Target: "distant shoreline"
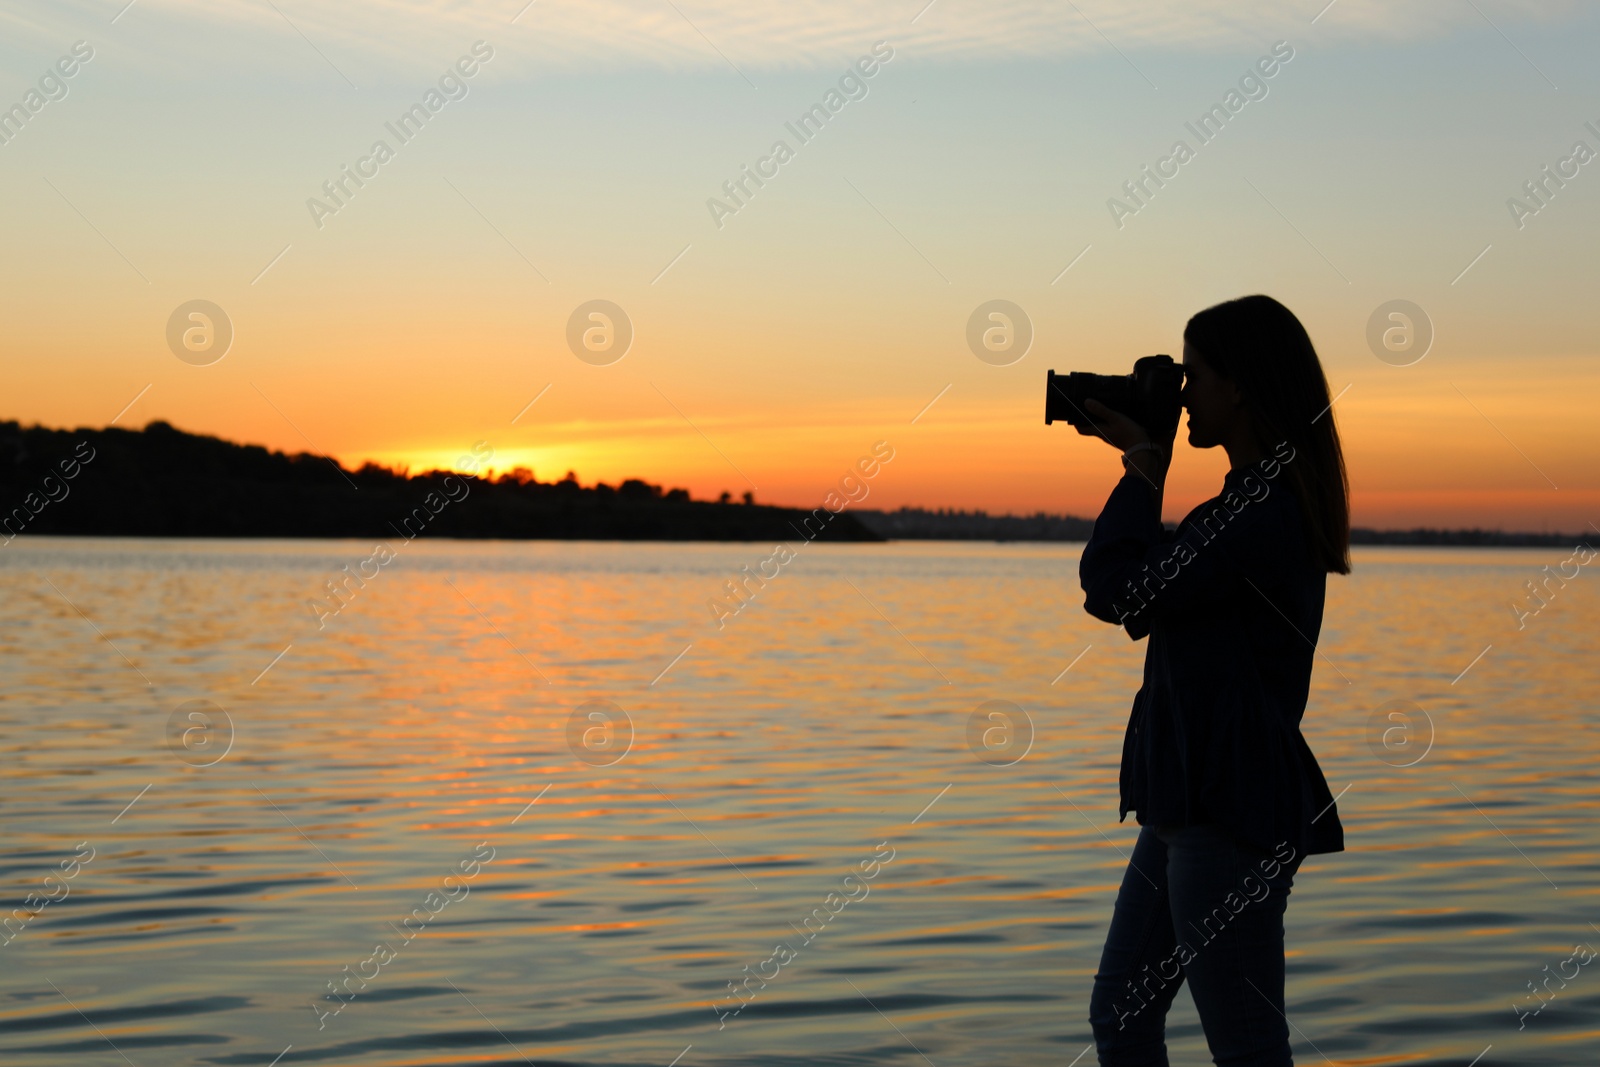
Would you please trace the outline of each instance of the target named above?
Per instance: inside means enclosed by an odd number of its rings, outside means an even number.
[[[1094,520],[1042,512],[1023,516],[945,509],[790,508],[730,499],[705,501],[637,479],[583,488],[572,475],[558,482],[539,483],[530,471],[514,469],[491,479],[439,470],[412,475],[371,464],[349,471],[329,457],[303,453],[292,455],[182,431],[157,420],[139,431],[116,428],[63,430],[0,421],[0,545],[28,535],[233,539],[335,538],[696,542],[887,541],[1087,542]],[[1418,527],[1407,530],[1352,529],[1352,544],[1452,547],[1571,547],[1590,535]]]
[[[211,538],[354,538],[382,542],[409,542],[415,539],[808,542],[882,541],[843,508],[806,510],[759,504],[748,493],[742,502],[693,500],[685,489],[668,489],[636,479],[584,487],[572,476],[544,484],[523,468],[488,477],[439,469],[414,475],[371,464],[349,471],[329,457],[303,453],[293,455],[184,432],[158,420],[137,431],[114,428],[65,431],[0,422],[0,546],[25,535]],[[476,471],[492,462],[493,448],[480,441],[462,461]]]
[[[1093,530],[1093,520],[1074,516],[1039,513],[1029,516],[992,516],[983,511],[930,510],[917,508],[903,508],[893,511],[858,509],[853,513],[866,526],[887,540],[979,540],[1003,542],[1086,542]],[[1481,547],[1568,547],[1585,539],[1585,534],[1514,532],[1476,528],[1450,529],[1421,527],[1404,530],[1386,530],[1358,527],[1351,530],[1352,545],[1403,545]]]
[[[1381,531],[1364,529],[1352,532],[1352,547],[1425,547],[1475,549],[1490,548],[1569,548],[1585,541],[1581,536],[1470,530]],[[35,544],[71,539],[142,540],[169,542],[241,543],[248,542],[350,541],[365,543],[373,540],[373,536],[324,534],[149,534],[66,532],[28,532],[14,537],[0,537],[0,549],[12,542]],[[614,544],[767,544],[782,541],[800,543],[800,537],[711,537],[491,536],[437,534],[418,538],[431,543],[492,543],[515,544],[532,542]],[[878,544],[943,543],[1045,545],[1050,544],[1083,545],[1084,538],[1020,538],[968,536],[914,537],[817,538],[834,543]],[[1479,534],[1486,536],[1483,540],[1464,539]],[[1463,539],[1437,539],[1439,535]]]

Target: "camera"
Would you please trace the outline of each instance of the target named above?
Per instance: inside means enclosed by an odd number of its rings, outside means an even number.
[[[1093,399],[1139,423],[1155,441],[1169,441],[1175,436],[1181,412],[1181,394],[1185,370],[1167,354],[1139,357],[1129,375],[1112,375],[1078,372],[1059,375],[1053,370],[1048,371],[1045,422],[1050,424],[1059,419],[1079,428],[1094,430],[1093,421],[1087,412],[1084,402]]]

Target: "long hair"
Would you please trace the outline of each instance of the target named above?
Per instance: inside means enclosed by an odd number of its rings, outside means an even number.
[[[1213,370],[1237,386],[1251,418],[1258,445],[1268,453],[1286,439],[1295,450],[1295,458],[1284,467],[1300,504],[1312,558],[1329,573],[1350,573],[1348,479],[1325,376],[1311,340],[1298,318],[1276,299],[1263,295],[1252,295],[1225,302],[1199,312],[1189,320],[1183,336]]]

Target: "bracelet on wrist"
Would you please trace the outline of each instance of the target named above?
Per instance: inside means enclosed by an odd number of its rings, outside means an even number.
[[[1158,460],[1165,458],[1165,453],[1159,446],[1149,441],[1144,441],[1130,447],[1123,452],[1121,458],[1125,470],[1131,469],[1131,459],[1137,452],[1148,451],[1154,454]]]

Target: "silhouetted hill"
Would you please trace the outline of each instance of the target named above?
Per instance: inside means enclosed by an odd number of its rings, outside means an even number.
[[[1044,513],[1016,516],[942,509],[845,510],[821,524],[804,510],[766,505],[692,500],[685,489],[666,490],[636,479],[585,488],[572,479],[544,484],[519,470],[490,481],[435,471],[413,476],[372,465],[347,471],[330,458],[303,453],[293,455],[181,431],[159,420],[139,432],[115,428],[64,431],[0,421],[0,538],[29,534],[195,537],[445,537],[464,538],[753,541],[796,541],[821,528],[812,539],[830,541],[932,540],[1085,541],[1092,532],[1093,519]],[[1353,529],[1353,544],[1481,546],[1572,546],[1587,535],[1422,528],[1402,530]]]
[[[811,540],[881,541],[846,511],[805,527],[809,511],[756,504],[696,501],[683,489],[667,491],[639,480],[584,488],[574,480],[542,484],[523,471],[490,480],[433,472],[411,476],[373,465],[349,472],[328,458],[304,453],[293,455],[181,431],[156,421],[142,430],[55,430],[0,422],[0,524],[7,539],[17,533],[181,537],[332,537],[391,538],[410,535],[454,538],[781,541]]]

